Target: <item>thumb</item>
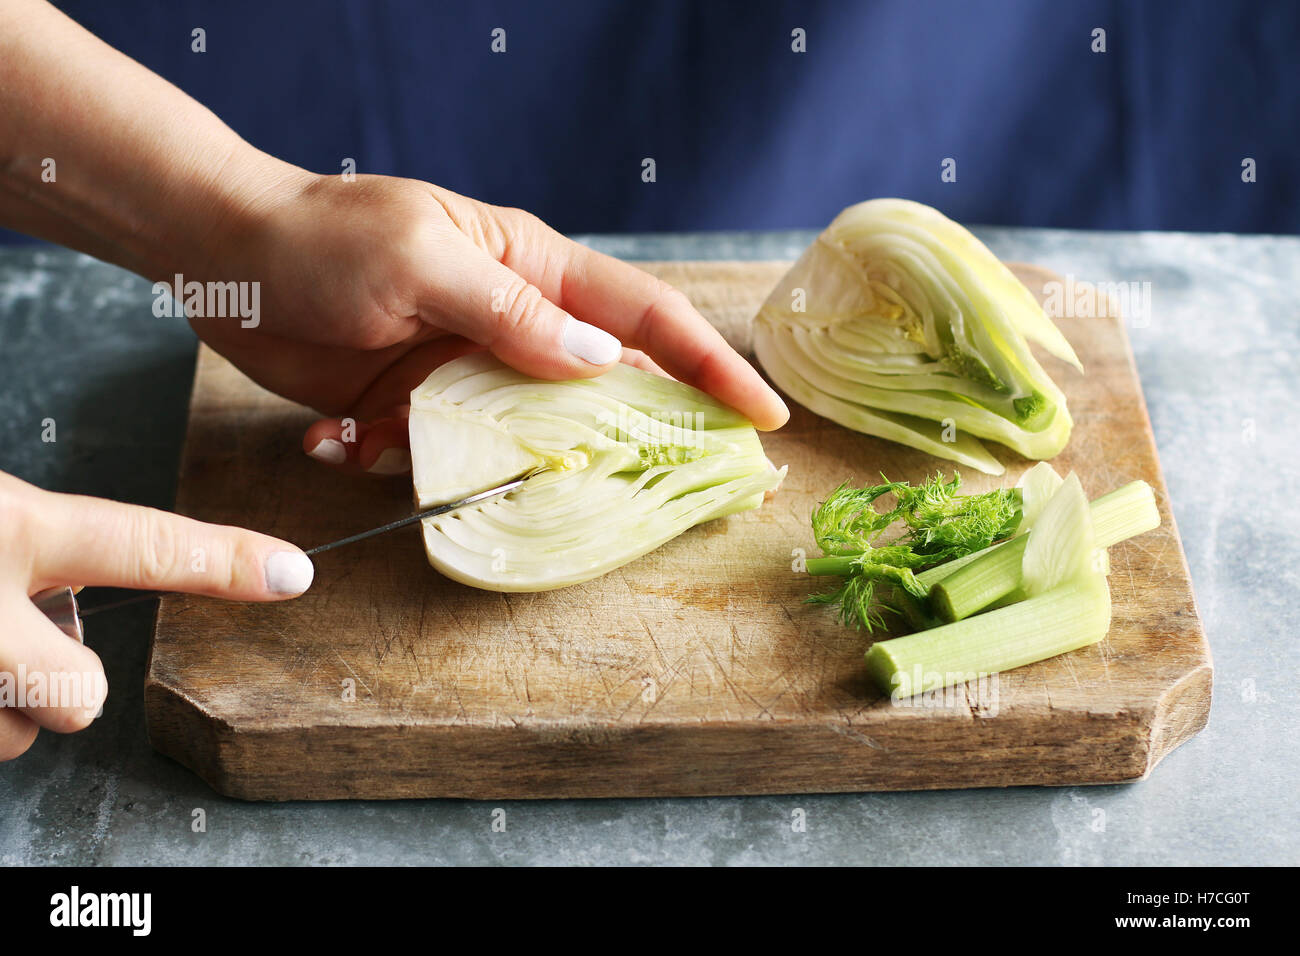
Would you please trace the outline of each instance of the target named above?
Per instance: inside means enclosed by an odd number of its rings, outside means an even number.
[[[607,370],[622,357],[622,345],[614,335],[573,317],[546,298],[538,288],[467,240],[457,244],[457,262],[442,274],[420,299],[422,317],[484,346],[505,363],[526,374],[549,379],[591,377]]]
[[[300,548],[272,537],[239,528],[209,524],[163,511],[96,498],[43,492],[35,517],[37,526],[33,589],[67,584],[181,591],[241,601],[270,601],[296,596],[310,587],[315,567]]]

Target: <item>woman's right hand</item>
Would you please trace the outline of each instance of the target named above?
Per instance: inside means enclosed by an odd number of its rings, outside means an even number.
[[[41,727],[62,733],[85,729],[99,713],[108,690],[102,665],[94,651],[62,633],[30,600],[31,595],[55,586],[107,586],[156,590],[176,590],[239,601],[274,601],[296,596],[311,586],[313,563],[300,549],[284,541],[244,529],[208,524],[159,510],[88,497],[46,492],[0,471],[0,528],[4,531],[0,553],[0,761],[15,758],[29,749]]]

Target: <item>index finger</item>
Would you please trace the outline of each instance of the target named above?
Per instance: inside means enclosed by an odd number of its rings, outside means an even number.
[[[300,594],[310,586],[314,572],[311,560],[296,546],[266,535],[234,527],[209,524],[164,511],[89,497],[39,492],[43,498],[33,510],[32,520],[39,523],[36,538],[39,542],[32,571],[34,589],[69,584],[180,591],[242,601],[280,600]]]
[[[671,375],[706,392],[745,415],[761,430],[777,429],[789,419],[789,412],[783,401],[758,373],[692,305],[686,295],[662,280],[638,268],[554,233],[554,241],[561,244],[561,262],[551,264],[562,271],[550,284],[559,286],[552,291],[539,275],[525,275],[530,263],[511,260],[515,249],[529,244],[510,245],[505,262],[550,294],[554,292],[557,304],[572,314],[615,335],[625,345],[641,349]]]

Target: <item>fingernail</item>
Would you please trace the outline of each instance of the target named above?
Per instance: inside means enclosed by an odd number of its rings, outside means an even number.
[[[345,447],[342,442],[335,439],[322,439],[315,448],[308,453],[310,457],[329,464],[341,464],[345,462],[347,457]]]
[[[563,345],[569,353],[593,365],[603,365],[617,361],[622,357],[622,345],[616,337],[594,326],[569,316],[565,322],[563,332]]]
[[[370,474],[381,475],[399,475],[410,471],[412,463],[409,450],[396,448],[388,448],[383,451],[376,460],[367,470]]]
[[[308,556],[300,552],[281,551],[271,554],[265,561],[265,573],[267,588],[271,593],[284,595],[301,594],[309,588],[314,578],[314,565]]]
[[[782,425],[789,421],[791,413],[787,404],[783,400],[778,397],[779,408],[783,414]]]

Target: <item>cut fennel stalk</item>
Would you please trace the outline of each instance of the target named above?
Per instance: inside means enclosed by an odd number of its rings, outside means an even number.
[[[1102,640],[1108,632],[1111,613],[1109,590],[1104,571],[1105,563],[1097,560],[1097,537],[1089,506],[1076,476],[1071,474],[1046,504],[1026,544],[1021,572],[1029,598],[978,616],[872,645],[866,658],[870,673],[884,691],[903,697],[977,679],[1077,649]]]
[[[1106,580],[1101,574],[1085,574],[1032,598],[964,620],[873,644],[865,656],[869,671],[883,691],[904,697],[961,683],[1065,653],[1098,642],[1106,636],[1110,620],[1110,599]]]
[[[416,500],[421,509],[452,501],[540,468],[518,491],[422,523],[429,563],[447,576],[472,586],[499,591],[539,591],[571,585],[602,575],[658,547],[697,524],[759,506],[785,475],[768,462],[753,426],[741,416],[693,388],[622,364],[594,379],[555,382],[535,380],[509,368],[487,353],[476,353],[443,365],[412,393],[409,429]]]
[[[1032,531],[981,551],[917,574],[917,584],[929,589],[930,608],[944,622],[960,621],[1015,594],[1022,587],[1023,575],[1022,566]],[[1160,518],[1152,490],[1146,482],[1138,480],[1096,499],[1089,507],[1097,548],[1103,549],[1160,526]]]
[[[755,353],[764,370],[788,395],[811,410],[849,428],[894,441],[998,475],[1004,470],[978,439],[1003,443],[1031,459],[1051,458],[1065,446],[1072,428],[1064,397],[1030,352],[1030,340],[1081,369],[1074,351],[1031,294],[994,255],[965,229],[926,205],[882,198],[846,208],[802,255],[761,307],[754,326]]]

